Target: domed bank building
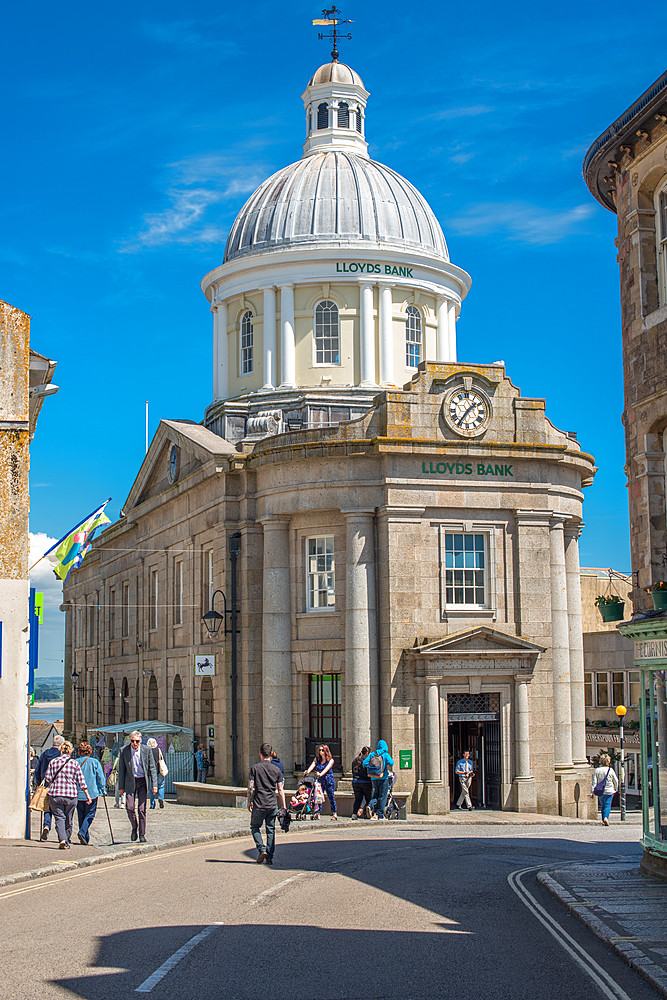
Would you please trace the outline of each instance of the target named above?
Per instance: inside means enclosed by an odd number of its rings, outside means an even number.
[[[340,814],[350,811],[350,766],[361,747],[385,738],[396,761],[397,787],[409,811],[443,814],[457,801],[454,764],[468,748],[475,764],[472,799],[480,807],[586,817],[589,809],[578,545],[582,522],[582,488],[592,482],[595,467],[572,433],[560,432],[546,417],[544,400],[523,397],[499,361],[457,356],[456,322],[472,279],[450,259],[441,227],[425,199],[407,179],[369,157],[366,136],[368,92],[357,72],[336,60],[319,68],[305,89],[306,137],[301,158],[268,178],[247,201],[231,228],[222,263],[201,281],[213,319],[213,397],[202,421],[162,420],[118,521],[106,531],[65,586],[67,663],[78,677],[71,700],[72,731],[149,719],[190,727],[209,750],[216,782],[243,785],[261,742],[270,741],[284,763],[288,788],[322,741],[335,752]],[[237,633],[230,636],[232,597],[232,549],[236,568]],[[219,632],[211,636],[201,618],[214,606]]]

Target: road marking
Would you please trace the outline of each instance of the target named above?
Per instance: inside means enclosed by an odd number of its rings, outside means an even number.
[[[622,988],[589,954],[574,938],[570,936],[544,908],[522,883],[521,876],[548,867],[543,865],[513,871],[508,877],[508,883],[522,902],[545,927],[571,957],[594,981],[608,1000],[632,1000]]]
[[[301,872],[301,873],[281,881],[274,886],[266,890],[265,890],[247,904],[251,906],[256,904],[264,898],[271,895],[282,887],[303,877],[308,874],[313,874],[310,872]]]
[[[202,941],[206,938],[218,927],[223,925],[223,922],[216,922],[203,930],[188,941],[160,966],[157,970],[135,989],[135,992],[148,993],[194,948]]]

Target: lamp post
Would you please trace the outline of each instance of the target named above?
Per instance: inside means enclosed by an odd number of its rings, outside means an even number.
[[[224,635],[231,634],[232,638],[231,649],[231,717],[232,759],[232,782],[234,786],[238,786],[238,748],[237,715],[237,621],[238,614],[237,603],[237,590],[236,565],[240,547],[241,533],[237,532],[229,536],[229,549],[231,565],[231,610],[227,609],[226,597],[223,591],[217,589],[213,594],[211,600],[211,609],[202,616],[202,622],[206,626],[209,637],[215,639],[224,622]],[[222,614],[214,609],[214,602],[217,594],[222,595],[224,610]],[[227,615],[229,615],[232,623],[227,627]]]
[[[616,713],[620,723],[620,754],[621,758],[620,763],[620,815],[621,821],[625,821],[626,815],[625,773],[624,766],[624,718],[627,712],[626,706],[621,705],[616,706]]]

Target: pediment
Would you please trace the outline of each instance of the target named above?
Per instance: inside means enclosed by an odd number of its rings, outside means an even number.
[[[468,629],[431,642],[424,643],[405,651],[408,656],[430,659],[436,659],[442,657],[462,657],[478,658],[482,656],[490,656],[496,658],[516,658],[535,657],[544,651],[544,648],[523,638],[484,626],[479,626]]]
[[[180,420],[162,420],[154,437],[124,506],[126,514],[135,507],[177,485],[194,472],[208,464],[221,465],[227,471],[229,458],[237,455],[236,449],[228,442],[203,426],[192,421]],[[178,450],[177,474],[175,479],[170,479],[170,457],[174,444]]]

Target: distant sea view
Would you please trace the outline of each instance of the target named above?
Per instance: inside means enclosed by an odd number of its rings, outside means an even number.
[[[58,720],[62,720],[64,716],[64,704],[61,702],[46,702],[36,703],[30,709],[30,716],[31,720],[41,720],[53,723]]]

